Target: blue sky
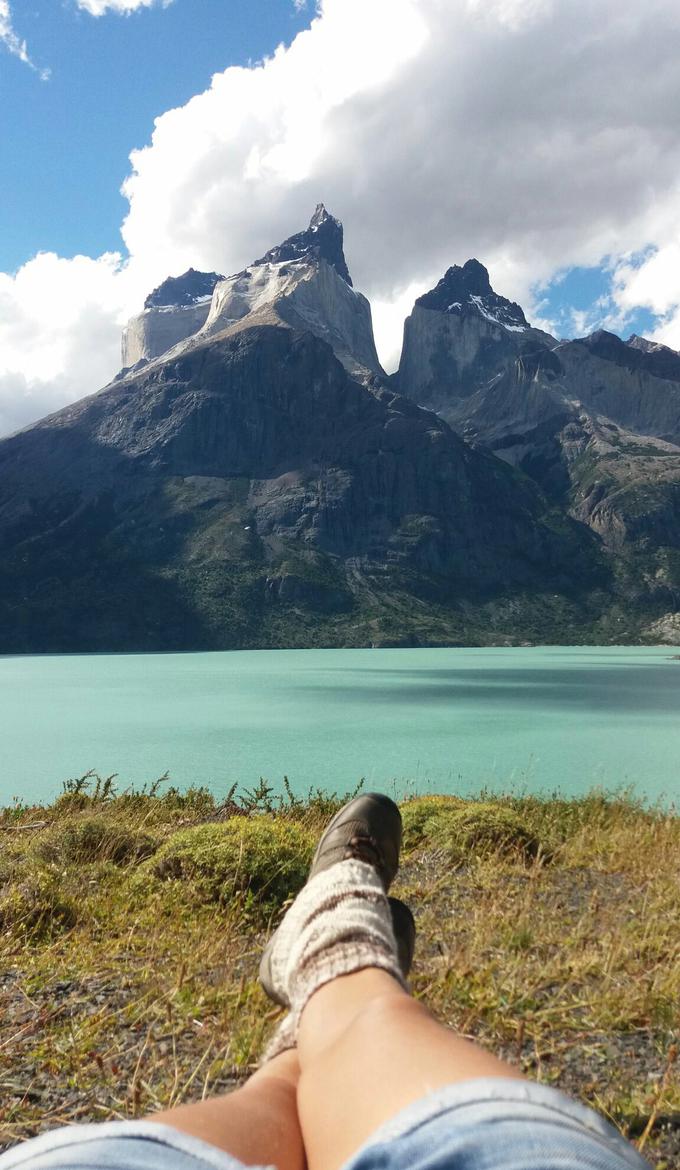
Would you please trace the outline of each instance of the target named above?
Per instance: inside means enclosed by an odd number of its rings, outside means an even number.
[[[121,248],[120,224],[127,207],[119,189],[129,170],[129,150],[147,144],[155,117],[205,89],[216,71],[270,54],[280,41],[288,41],[311,20],[307,10],[297,12],[291,0],[177,0],[167,7],[144,8],[123,16],[112,11],[96,18],[77,8],[73,0],[13,0],[13,27],[26,42],[38,69],[50,69],[49,81],[43,81],[17,58],[0,49],[0,140],[2,144],[0,159],[0,269],[11,272],[38,250],[54,250],[66,257],[80,252],[90,255]]]
[[[475,256],[488,266],[495,289],[523,305],[529,319],[559,336],[579,336],[603,326],[623,335],[640,332],[680,349],[680,69],[680,7],[675,0],[653,0],[654,11],[612,0],[471,0],[195,0],[0,0],[0,435],[105,384],[120,367],[120,330],[156,283],[191,266],[231,273],[307,223],[318,200],[344,221],[347,259],[356,285],[371,299],[378,351],[388,370],[398,362],[403,323],[417,296],[436,283],[447,267]]]
[[[601,326],[606,326],[613,332],[619,331],[625,338],[634,333],[644,336],[654,331],[657,322],[654,314],[648,308],[636,308],[626,315],[625,322],[609,321],[609,317],[617,311],[611,300],[611,271],[602,266],[586,267],[576,266],[558,275],[546,288],[537,290],[537,306],[542,316],[551,321],[552,331],[558,337],[571,337],[586,334]]]

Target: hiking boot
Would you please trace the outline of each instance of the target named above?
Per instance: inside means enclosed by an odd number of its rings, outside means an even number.
[[[356,860],[372,867],[386,892],[397,873],[402,833],[401,815],[397,806],[388,796],[371,793],[360,795],[344,805],[332,819],[322,835],[313,858],[308,877],[308,882],[341,861]],[[394,899],[389,899],[393,927],[397,943],[397,960],[404,978],[410,969],[415,941],[415,926],[410,912],[404,904]],[[278,929],[270,939],[262,956],[259,975],[264,990],[271,999],[283,1006],[289,1006],[287,997],[276,989],[271,969],[271,956],[278,934]]]
[[[308,880],[340,861],[354,859],[367,863],[375,868],[386,892],[397,874],[402,833],[402,820],[398,807],[390,798],[382,794],[369,793],[360,795],[344,805],[332,819],[320,839],[309,871]]]

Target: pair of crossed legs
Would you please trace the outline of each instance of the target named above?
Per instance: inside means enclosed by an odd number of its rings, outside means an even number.
[[[634,1150],[592,1113],[552,1090],[531,1084],[514,1068],[443,1027],[407,993],[404,977],[412,960],[413,920],[407,908],[386,895],[398,867],[401,821],[397,807],[386,798],[375,794],[358,798],[337,815],[321,839],[307,885],[298,896],[266,950],[261,967],[261,981],[272,998],[290,1009],[274,1040],[274,1055],[242,1089],[221,1100],[176,1109],[152,1118],[216,1145],[247,1165],[272,1165],[284,1170],[338,1170],[358,1154],[356,1170],[528,1170],[614,1170],[644,1166]],[[386,1123],[391,1133],[408,1139],[381,1148]]]
[[[616,1132],[593,1113],[554,1090],[527,1082],[516,1069],[442,1027],[408,994],[404,980],[413,954],[414,926],[408,909],[387,895],[398,866],[402,824],[398,808],[384,796],[368,794],[353,801],[334,818],[319,844],[308,882],[293,903],[266,950],[260,972],[265,991],[290,1010],[275,1035],[269,1059],[244,1087],[228,1096],[155,1114],[144,1122],[114,1123],[57,1130],[0,1155],[0,1170],[244,1170],[244,1166],[273,1166],[280,1170],[336,1170],[355,1159],[349,1170],[642,1170],[646,1164]]]
[[[154,1115],[150,1120],[169,1124],[226,1150],[245,1164],[274,1165],[283,1170],[337,1170],[386,1122],[412,1103],[445,1086],[480,1077],[521,1077],[519,1071],[436,1023],[424,1007],[412,999],[389,973],[372,967],[337,978],[321,987],[309,1000],[301,1015],[297,1049],[288,1050],[269,1061],[241,1088],[228,1096]]]

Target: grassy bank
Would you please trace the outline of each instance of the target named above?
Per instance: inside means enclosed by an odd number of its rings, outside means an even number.
[[[139,1116],[150,1110],[230,1089],[248,1074],[278,1016],[255,981],[262,944],[285,903],[303,881],[317,834],[341,801],[313,792],[308,800],[276,799],[264,784],[255,793],[233,793],[220,805],[204,790],[116,794],[112,786],[91,777],[75,783],[50,807],[16,807],[0,812],[0,1146],[65,1122]],[[630,799],[593,795],[580,800],[418,798],[403,804],[406,850],[395,893],[411,903],[419,927],[413,988],[444,1022],[519,1062],[530,1076],[566,1089],[596,1107],[636,1141],[659,1170],[680,1165],[680,1082],[677,1056],[680,1024],[680,818],[673,813],[643,809]]]

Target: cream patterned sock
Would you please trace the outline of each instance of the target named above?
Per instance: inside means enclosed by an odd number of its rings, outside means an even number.
[[[279,1026],[265,1054],[265,1060],[295,1045],[301,1012],[311,995],[326,983],[337,977],[370,967],[382,968],[405,986],[399,965],[391,915],[386,894],[375,868],[360,861],[348,860],[337,863],[310,880],[290,907],[278,929],[271,957],[271,974],[273,982],[282,997],[290,1002],[291,1010]]]

